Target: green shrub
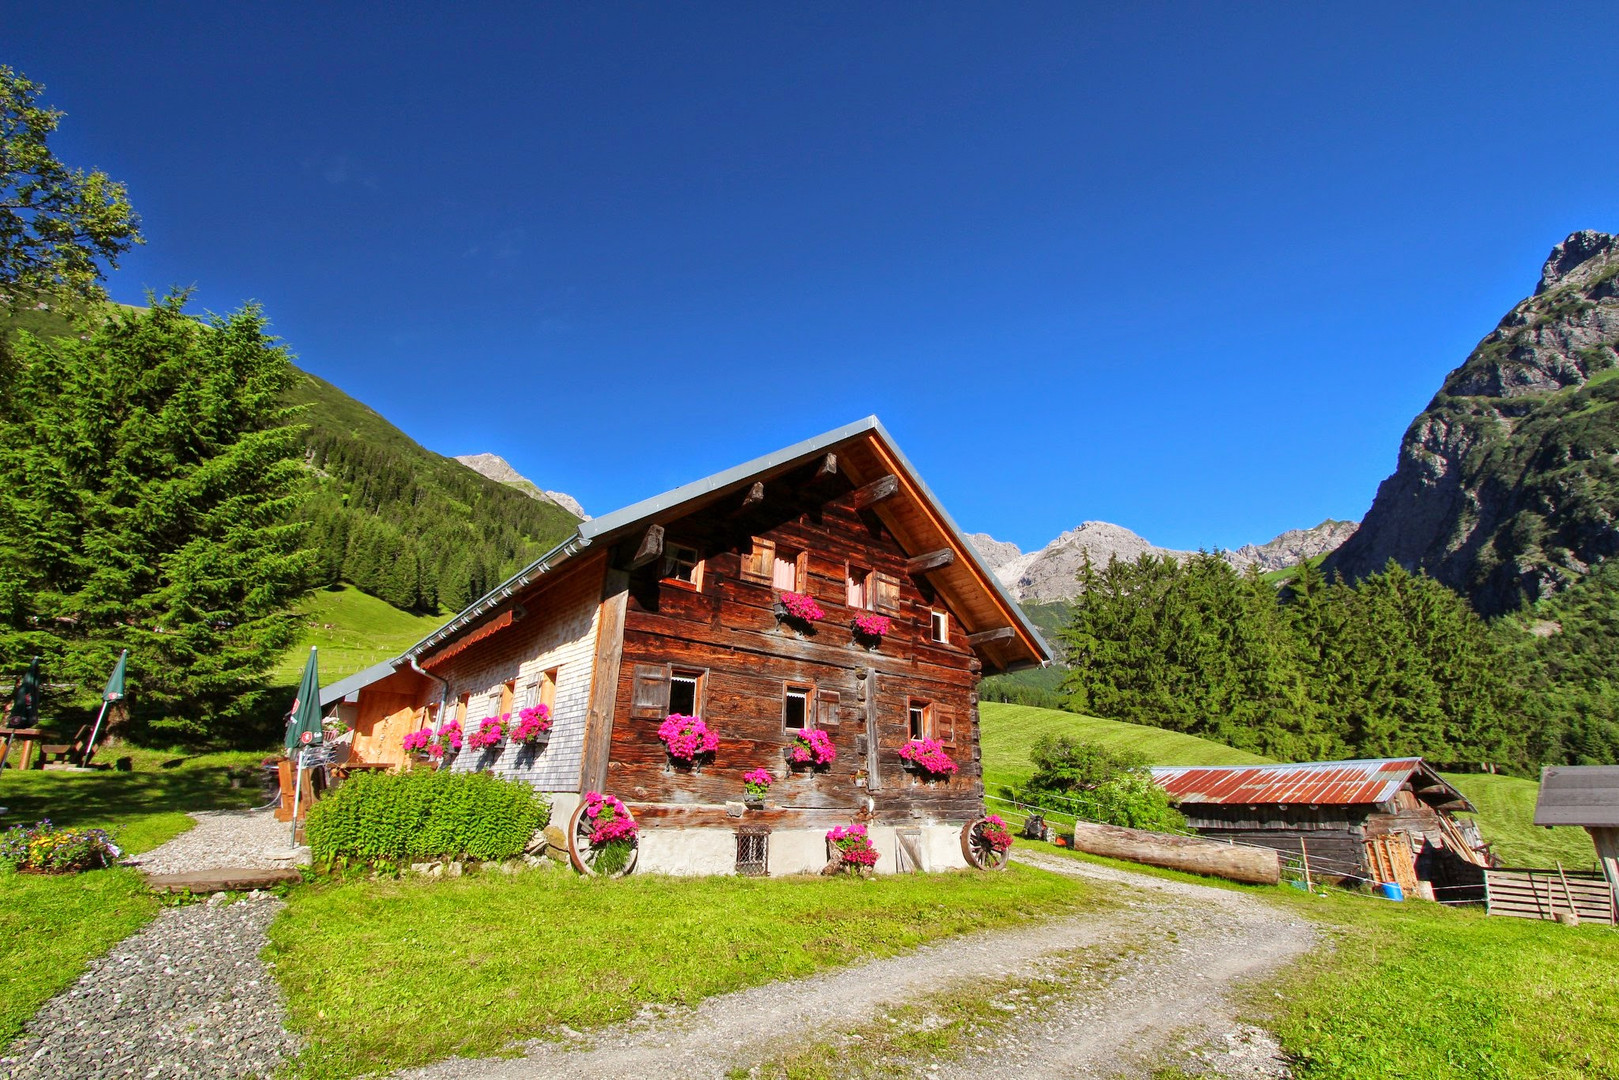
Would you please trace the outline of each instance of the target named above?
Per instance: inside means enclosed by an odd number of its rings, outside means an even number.
[[[526,782],[501,779],[484,773],[457,773],[416,768],[400,774],[367,775],[351,778],[311,808],[305,833],[317,862],[343,858],[392,863],[448,857],[495,860],[519,855],[535,831],[549,822],[550,802]]]
[[[1114,751],[1067,736],[1054,737],[1048,734],[1039,738],[1029,752],[1036,771],[1022,793],[1022,800],[1061,810],[1083,819],[1126,827],[1172,832],[1184,828],[1185,818],[1171,806],[1167,793],[1153,781],[1142,757],[1129,751]]]

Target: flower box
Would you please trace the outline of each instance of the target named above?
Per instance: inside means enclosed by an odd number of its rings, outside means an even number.
[[[468,744],[476,749],[487,751],[496,748],[505,740],[510,724],[510,712],[499,716],[483,719],[474,733],[467,738]]]
[[[825,612],[813,598],[807,595],[791,592],[783,592],[777,595],[775,603],[775,613],[778,621],[790,625],[803,632],[813,633],[813,623],[825,619]]]
[[[762,809],[770,787],[774,781],[774,777],[764,768],[756,768],[743,775],[744,789],[744,804],[750,809]]]
[[[920,774],[932,779],[944,778],[958,771],[958,765],[945,751],[942,743],[935,739],[911,740],[899,749],[902,766],[906,771]]]
[[[837,826],[826,833],[829,861],[825,872],[832,873],[840,872],[862,874],[873,870],[879,854],[872,844],[864,825],[856,823],[846,826]]]
[[[660,726],[658,736],[665,744],[669,756],[674,763],[690,767],[703,758],[710,756],[717,750],[720,741],[718,735],[710,730],[700,717],[681,714],[670,714]]]
[[[869,649],[875,649],[880,646],[883,639],[892,629],[891,620],[885,616],[869,614],[858,614],[851,620],[851,632],[854,643]]]
[[[552,723],[548,706],[543,703],[521,709],[518,715],[518,723],[512,728],[510,736],[512,742],[527,747],[542,748],[548,744],[551,735]]]
[[[796,768],[807,767],[820,770],[827,768],[836,760],[837,752],[829,736],[824,731],[817,729],[808,729],[800,732],[784,751],[784,757],[789,765]]]

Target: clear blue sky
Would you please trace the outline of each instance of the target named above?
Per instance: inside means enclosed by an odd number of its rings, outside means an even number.
[[[306,368],[342,386],[440,453],[498,452],[538,483],[574,493],[596,514],[875,411],[963,525],[1034,547],[1083,519],[1110,519],[1170,547],[1235,546],[1328,517],[1359,517],[1394,462],[1399,436],[1444,376],[1532,285],[1548,249],[1575,228],[1619,229],[1619,5],[1168,5],[883,3],[437,5],[368,12],[284,5],[0,5],[0,59],[48,85],[47,100],[67,112],[58,153],[127,181],[150,240],[109,283],[116,299],[194,284],[199,307],[222,311],[256,298]]]

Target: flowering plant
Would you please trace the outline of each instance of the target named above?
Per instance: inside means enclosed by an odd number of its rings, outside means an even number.
[[[491,717],[482,721],[474,734],[469,737],[468,741],[473,748],[483,749],[495,747],[501,743],[505,737],[510,723],[510,712],[496,717]]]
[[[681,714],[670,714],[660,726],[658,734],[665,744],[671,757],[688,763],[701,755],[711,753],[717,749],[720,740],[717,734],[709,730],[700,717]]]
[[[807,729],[799,732],[787,750],[787,757],[792,764],[801,765],[807,764],[818,767],[830,765],[837,758],[836,750],[829,736],[821,729]]]
[[[406,734],[403,740],[403,749],[408,753],[422,754],[427,753],[434,740],[434,732],[429,728],[425,727],[416,731]]]
[[[589,842],[592,847],[601,847],[612,842],[634,840],[638,833],[638,825],[620,800],[613,796],[591,791],[584,796],[585,813],[590,825]]]
[[[872,868],[878,859],[878,853],[872,845],[865,826],[861,824],[852,824],[847,826],[837,826],[826,833],[826,839],[837,853],[840,865],[858,868]]]
[[[779,595],[779,600],[786,613],[790,617],[807,622],[825,619],[825,612],[810,596],[793,592],[784,592]]]
[[[766,770],[762,768],[756,768],[742,776],[746,796],[757,798],[761,798],[767,793],[773,781],[772,775]]]
[[[538,742],[541,735],[550,731],[552,723],[547,705],[542,703],[532,706],[523,708],[519,711],[517,724],[511,732],[512,741],[526,745]]]
[[[992,814],[986,817],[980,834],[993,850],[998,853],[1008,851],[1013,845],[1013,837],[1004,820]]]
[[[853,626],[856,633],[862,636],[872,638],[880,638],[888,634],[891,629],[891,622],[889,618],[881,615],[862,614],[854,616]]]
[[[463,731],[459,720],[451,719],[439,727],[428,747],[429,755],[435,759],[443,758],[447,752],[461,750],[463,743]]]
[[[936,776],[944,776],[958,771],[958,766],[946,753],[942,744],[938,740],[924,738],[919,740],[913,740],[902,746],[899,752],[901,759],[912,763],[924,771]]]
[[[72,829],[53,826],[47,818],[30,827],[17,825],[0,835],[0,864],[9,865],[17,870],[45,873],[70,873],[111,866],[122,853],[106,831],[101,829]]]

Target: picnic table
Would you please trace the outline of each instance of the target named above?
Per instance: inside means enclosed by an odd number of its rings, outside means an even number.
[[[16,769],[26,770],[31,767],[36,745],[44,743],[52,735],[43,729],[37,728],[13,728],[4,730],[5,741],[0,744],[0,768],[9,762]],[[9,760],[14,752],[20,754],[20,759],[15,761]]]

